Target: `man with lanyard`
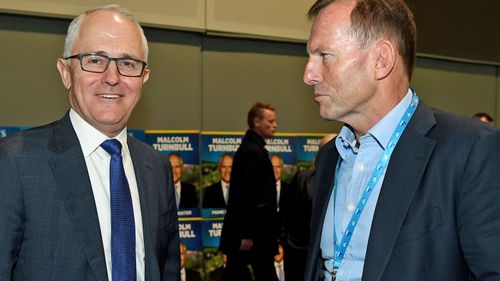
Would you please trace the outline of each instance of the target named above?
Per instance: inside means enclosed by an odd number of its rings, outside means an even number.
[[[416,56],[416,29],[412,13],[402,0],[318,0],[308,12],[313,21],[307,48],[309,57],[304,74],[304,82],[314,87],[314,100],[318,103],[321,117],[346,123],[337,138],[323,147],[317,157],[316,197],[313,206],[311,239],[304,280],[455,280],[500,280],[500,150],[500,135],[497,129],[466,118],[428,108],[409,87]]]

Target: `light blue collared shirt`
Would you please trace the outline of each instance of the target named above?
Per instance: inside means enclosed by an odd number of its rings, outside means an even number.
[[[329,201],[327,211],[323,225],[322,235],[320,247],[322,252],[322,257],[325,261],[325,281],[331,281],[331,273],[333,269],[334,243],[333,225],[335,216],[335,240],[338,245],[342,239],[344,233],[353,213],[373,171],[384,151],[401,118],[410,104],[413,97],[412,91],[408,90],[407,95],[387,114],[361,138],[359,148],[356,148],[356,140],[354,132],[347,126],[342,127],[335,144],[340,156],[339,161],[341,161],[339,172],[336,180],[337,188],[336,194],[332,191]],[[336,281],[350,281],[361,280],[369,235],[376,204],[385,175],[384,170],[362,213],[338,271]],[[335,213],[332,211],[335,206]]]

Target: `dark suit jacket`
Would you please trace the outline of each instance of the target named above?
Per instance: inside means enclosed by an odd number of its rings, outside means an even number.
[[[188,208],[198,208],[198,199],[196,189],[194,185],[185,182],[181,182],[181,191],[180,198],[179,209]]]
[[[5,138],[0,140],[0,280],[39,280],[104,281],[108,280],[98,217],[90,181],[82,151],[67,113],[64,118],[51,124]],[[177,219],[174,191],[170,169],[165,158],[148,146],[129,136],[128,144],[133,162],[141,204],[145,253],[145,275],[147,281],[168,280],[178,280],[180,264]]]
[[[203,198],[202,208],[226,208],[226,203],[224,199],[221,181],[219,181],[207,187],[205,190]]]
[[[223,276],[224,268],[225,267],[221,267],[209,272],[209,276],[208,281],[221,281]],[[253,281],[253,279],[250,271],[248,267],[246,267],[246,269],[243,277],[242,275],[239,280],[236,281]]]
[[[282,208],[284,224],[284,243],[291,247],[301,250],[306,250],[309,242],[310,232],[310,225],[312,208],[313,188],[313,179],[314,171],[308,170],[302,170],[297,172],[292,181],[285,196],[285,203]],[[286,267],[287,263],[285,263],[285,269]]]
[[[254,239],[254,250],[258,248],[264,252],[268,251],[277,252],[277,236],[278,236],[276,224],[277,214],[276,191],[274,174],[271,163],[265,145],[265,141],[256,133],[252,130],[248,130],[240,146],[234,156],[232,168],[227,211],[224,219],[220,242],[220,250],[226,254],[236,253],[240,247],[242,239]]]
[[[500,133],[495,128],[467,118],[432,110],[421,102],[393,152],[377,203],[369,236],[362,281],[416,280],[470,280],[472,274],[476,280],[500,280],[500,193]],[[334,142],[330,142],[320,151],[317,164],[316,194],[312,222],[312,234],[305,280],[317,280],[320,272],[320,244],[323,222],[332,187],[333,174],[338,157]]]
[[[280,190],[278,206],[279,206],[279,210],[277,214],[277,225],[279,232],[280,236],[280,240],[281,242],[284,238],[284,215],[287,203],[289,199],[289,195],[288,194],[291,190],[290,191],[290,186],[289,182],[281,181],[281,186]]]

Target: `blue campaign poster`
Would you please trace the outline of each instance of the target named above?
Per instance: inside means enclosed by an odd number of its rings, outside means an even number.
[[[174,153],[181,157],[183,164],[182,174],[180,177],[181,181],[193,184],[197,187],[199,193],[199,131],[195,130],[183,130],[179,131],[161,130],[145,130],[145,136],[146,142],[161,153],[167,157],[170,154]]]
[[[315,156],[319,149],[319,144],[321,140],[326,134],[300,134],[297,138],[297,163],[298,169],[308,169],[311,165],[313,161]]]
[[[2,138],[7,136],[11,134],[16,132],[21,131],[21,129],[20,127],[6,126],[0,126],[0,138]]]
[[[290,181],[293,177],[296,171],[297,155],[297,141],[296,134],[290,134],[278,133],[270,139],[266,139],[266,149],[268,150],[269,156],[276,155],[280,156],[283,161],[283,167],[281,176],[281,180]]]
[[[202,227],[203,247],[218,248],[222,229],[223,221],[226,210],[223,208],[214,208],[212,209],[202,209],[202,217],[203,215]]]
[[[202,219],[200,215],[200,209],[195,208],[193,209],[179,209],[178,212],[179,236],[181,240],[185,245],[187,250],[194,251],[202,251],[202,238],[201,223]]]
[[[240,145],[245,132],[201,132],[201,146],[202,156],[201,171],[202,177],[201,182],[201,186],[205,187],[217,182],[220,180],[219,165],[219,161],[222,156],[226,154],[234,155],[234,154]]]
[[[134,129],[128,129],[127,131],[130,136],[134,137],[134,138],[143,142],[146,142],[146,137],[145,132],[144,130]]]

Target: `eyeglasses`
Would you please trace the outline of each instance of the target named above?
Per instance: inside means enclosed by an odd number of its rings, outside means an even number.
[[[111,61],[115,61],[116,63],[117,69],[120,75],[130,77],[138,77],[142,75],[144,70],[147,66],[146,62],[140,60],[129,58],[115,58],[104,55],[93,53],[82,53],[63,58],[66,59],[77,59],[80,61],[81,69],[88,72],[98,73],[102,73],[106,71]]]

